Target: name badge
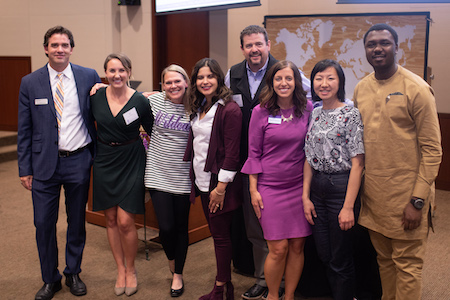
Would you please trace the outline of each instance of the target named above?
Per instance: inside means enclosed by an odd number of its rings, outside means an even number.
[[[282,120],[281,121],[281,116],[269,116],[268,119],[268,123],[271,124],[281,124]]]
[[[40,99],[35,99],[35,105],[47,105],[48,103],[48,99],[46,98],[42,98]]]
[[[239,107],[243,107],[243,103],[242,96],[241,94],[235,94],[237,95],[233,95],[232,98],[239,106]]]
[[[138,119],[139,117],[135,107],[133,107],[133,108],[123,114],[123,117],[125,121],[126,125],[128,125]]]

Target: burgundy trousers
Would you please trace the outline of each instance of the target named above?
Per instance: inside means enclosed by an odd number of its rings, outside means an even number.
[[[209,202],[209,193],[200,192],[203,210],[209,226],[214,242],[215,254],[216,258],[217,274],[216,280],[220,282],[227,282],[231,280],[231,261],[232,257],[231,228],[232,215],[234,211],[214,213],[210,213],[208,208]]]

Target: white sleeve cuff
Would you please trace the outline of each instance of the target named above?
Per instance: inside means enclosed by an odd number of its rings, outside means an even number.
[[[232,171],[221,169],[219,171],[218,177],[218,181],[221,182],[226,182],[228,183],[233,181],[235,176],[237,172],[238,171]]]

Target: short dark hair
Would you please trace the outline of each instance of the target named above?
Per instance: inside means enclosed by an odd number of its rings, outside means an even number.
[[[390,32],[394,39],[395,45],[398,45],[398,35],[396,31],[390,26],[384,23],[379,23],[370,27],[366,33],[364,35],[363,40],[364,46],[368,35],[371,31],[379,31],[386,30]]]
[[[301,75],[299,70],[297,66],[292,62],[287,60],[282,60],[273,65],[267,72],[266,81],[266,86],[262,89],[260,97],[260,106],[267,109],[271,115],[278,115],[280,108],[277,102],[278,96],[274,90],[274,86],[273,81],[276,74],[279,71],[286,68],[290,68],[293,72],[294,75],[295,87],[293,95],[294,113],[296,117],[301,117],[303,113],[306,108],[307,102],[306,93],[303,88]]]
[[[219,64],[215,59],[209,58],[203,58],[196,63],[193,69],[191,76],[190,90],[189,103],[189,110],[188,110],[191,115],[197,113],[198,109],[202,107],[202,102],[205,96],[199,92],[197,88],[197,79],[199,70],[203,67],[208,67],[217,79],[218,85],[216,92],[212,99],[213,104],[221,98],[225,103],[231,100],[232,92],[225,84],[224,81],[225,76]]]
[[[75,45],[73,36],[70,30],[62,26],[58,25],[47,30],[47,31],[44,36],[44,44],[43,42],[44,47],[48,47],[48,42],[51,36],[55,34],[66,34],[68,37],[70,41],[70,45],[72,49]]]
[[[254,34],[263,34],[267,45],[269,38],[268,40],[268,35],[266,30],[262,27],[257,25],[249,25],[241,31],[240,35],[240,39],[241,47],[243,47],[243,40],[244,36]]]
[[[317,73],[323,71],[329,67],[333,67],[336,71],[339,79],[339,87],[337,95],[339,101],[344,102],[345,100],[345,76],[342,68],[338,62],[334,60],[329,59],[325,59],[318,62],[314,67],[311,73],[310,79],[312,87],[311,92],[313,102],[314,101],[321,101],[321,100],[314,90],[314,79]]]

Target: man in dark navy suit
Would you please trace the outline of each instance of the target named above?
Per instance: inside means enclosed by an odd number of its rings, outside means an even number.
[[[48,64],[23,78],[21,83],[19,97],[18,146],[18,161],[21,184],[32,193],[34,212],[34,220],[42,277],[44,285],[36,294],[35,300],[50,299],[61,289],[61,275],[58,270],[58,253],[56,235],[56,225],[58,217],[60,190],[64,186],[68,227],[66,241],[66,266],[64,272],[66,283],[72,294],[79,296],[87,294],[86,286],[79,277],[82,255],[86,239],[85,222],[85,211],[88,194],[93,153],[96,136],[93,119],[90,112],[89,93],[91,87],[100,80],[97,71],[72,64],[69,61],[74,45],[73,35],[69,30],[61,26],[56,26],[48,30],[44,37],[44,50],[49,59]]]

